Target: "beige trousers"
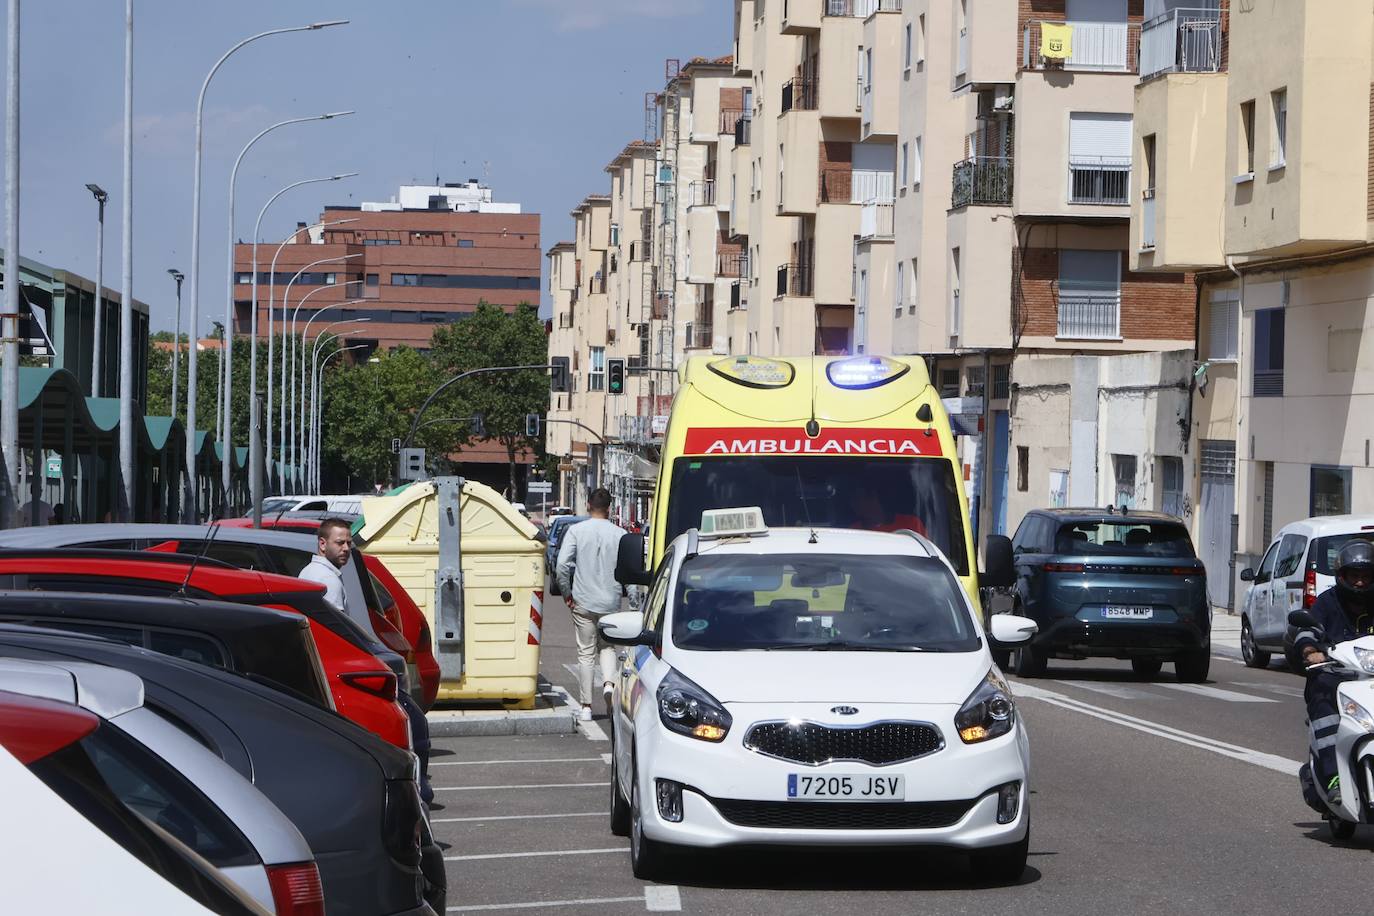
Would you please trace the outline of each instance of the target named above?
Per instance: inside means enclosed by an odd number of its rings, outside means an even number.
[[[599,689],[603,683],[614,683],[617,679],[618,659],[615,649],[606,643],[602,638],[596,624],[598,616],[572,609],[579,669],[579,698],[582,705],[592,705],[594,698],[594,688]],[[599,662],[601,681],[594,684],[594,674]]]

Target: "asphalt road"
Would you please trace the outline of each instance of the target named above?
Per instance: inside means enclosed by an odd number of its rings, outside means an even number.
[[[1155,683],[1140,682],[1123,662],[1052,662],[1047,678],[1015,682],[1033,753],[1031,866],[1016,886],[978,886],[958,854],[907,850],[732,852],[692,855],[670,886],[648,885],[631,877],[625,841],[610,835],[607,822],[609,744],[601,723],[573,736],[438,739],[431,771],[437,791],[435,834],[450,847],[449,912],[790,914],[1025,913],[1083,914],[1165,912],[1290,915],[1296,905],[1368,885],[1374,828],[1362,828],[1351,843],[1337,843],[1302,801],[1294,771],[1305,752],[1300,679],[1277,668],[1253,672],[1219,651],[1207,685],[1179,685],[1169,665]],[[545,675],[572,690],[572,629],[567,615],[551,602],[545,613]]]

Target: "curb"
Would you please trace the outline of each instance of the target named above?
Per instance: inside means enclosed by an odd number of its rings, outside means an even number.
[[[432,710],[426,714],[431,737],[454,737],[573,734],[577,732],[577,709],[571,705],[565,692],[551,685],[541,677],[539,681],[540,701],[558,703],[529,710],[514,710],[483,708]]]

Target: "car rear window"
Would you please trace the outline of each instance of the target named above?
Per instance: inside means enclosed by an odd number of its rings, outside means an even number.
[[[1078,521],[1062,524],[1055,535],[1054,553],[1065,555],[1097,555],[1175,558],[1195,558],[1195,553],[1186,529],[1177,523],[1112,519]]]
[[[1315,565],[1316,571],[1322,575],[1335,576],[1337,558],[1341,549],[1350,541],[1358,539],[1374,541],[1374,531],[1368,532],[1355,532],[1328,536],[1315,539],[1310,552],[1309,562]]]

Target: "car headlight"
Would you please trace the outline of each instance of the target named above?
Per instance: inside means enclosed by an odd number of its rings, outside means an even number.
[[[955,717],[955,725],[961,739],[966,744],[978,743],[1008,733],[1015,722],[1015,707],[1009,687],[993,667],[984,679],[962,706]]]
[[[1367,731],[1374,732],[1374,716],[1362,705],[1348,696],[1342,696],[1339,700],[1339,704],[1342,714],[1352,719]]]
[[[1354,656],[1356,660],[1364,671],[1368,673],[1374,673],[1374,650],[1352,647]]]
[[[702,688],[674,670],[670,670],[659,686],[657,692],[658,707],[661,721],[670,730],[687,736],[711,742],[720,742],[726,735],[732,723],[732,717],[719,702]]]

